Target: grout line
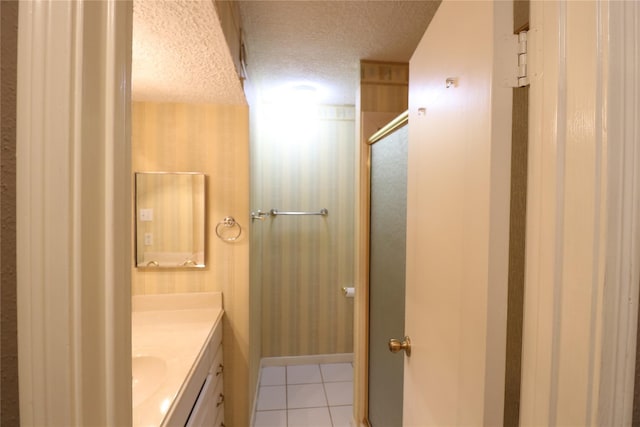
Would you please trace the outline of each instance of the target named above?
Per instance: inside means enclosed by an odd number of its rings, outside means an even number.
[[[288,397],[288,386],[289,388],[288,379],[288,370],[286,365],[284,366],[285,386],[285,418],[286,426],[284,427],[288,427],[289,423],[288,414],[289,416]]]
[[[325,392],[325,396],[327,401],[327,409],[329,413],[329,417],[333,427],[334,423],[333,416],[331,412],[331,408],[328,396],[328,393],[325,385],[327,382],[325,378],[324,374],[322,370],[322,366],[320,366],[320,369],[323,382],[323,388]]]
[[[329,415],[330,422],[332,427],[334,423],[330,409],[328,395],[327,390],[325,386],[325,381],[324,374],[323,374],[321,366],[319,366],[322,383],[323,393],[324,391],[325,398],[327,405],[326,407]]]

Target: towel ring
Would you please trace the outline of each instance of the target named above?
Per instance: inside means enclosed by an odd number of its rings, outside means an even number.
[[[242,232],[242,228],[239,223],[237,223],[233,217],[228,216],[224,218],[224,220],[218,223],[215,229],[216,234],[222,241],[232,242],[236,240],[241,236]],[[233,228],[237,226],[237,234],[234,236],[225,236],[224,230]]]

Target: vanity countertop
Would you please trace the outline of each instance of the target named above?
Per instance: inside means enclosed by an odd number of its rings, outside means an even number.
[[[159,427],[174,403],[176,397],[181,394],[183,386],[191,376],[194,368],[202,355],[203,350],[222,317],[222,296],[219,292],[205,293],[134,296],[132,314],[132,389],[133,427]]]

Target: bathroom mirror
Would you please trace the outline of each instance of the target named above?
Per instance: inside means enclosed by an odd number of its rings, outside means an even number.
[[[136,266],[147,268],[201,268],[205,266],[205,175],[201,173],[181,173],[145,172],[135,174],[136,250]]]

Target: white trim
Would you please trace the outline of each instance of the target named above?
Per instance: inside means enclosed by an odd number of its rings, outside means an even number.
[[[71,39],[72,5],[47,9],[33,1],[20,4],[19,17],[17,126],[17,212],[18,321],[20,416],[22,425],[42,425],[47,424],[72,425],[74,419],[72,403],[65,399],[72,387],[73,373],[70,364],[64,363],[71,358],[71,339],[67,325],[70,323],[69,312],[54,309],[67,303],[70,277],[70,241],[59,238],[69,234],[70,219],[67,211],[69,203],[67,190],[69,178],[67,147],[70,134],[63,124],[71,122],[69,113],[70,101],[65,94],[71,92],[69,79],[56,80],[56,76],[69,74],[70,54],[64,43]],[[57,110],[46,108],[55,98]]]
[[[529,135],[526,258],[522,363],[522,379],[520,417],[521,425],[549,425],[549,395],[551,390],[553,355],[547,348],[552,348],[554,310],[555,256],[557,245],[555,238],[557,231],[556,196],[557,186],[555,181],[559,172],[554,161],[557,155],[554,144],[539,143],[545,140],[555,141],[557,130],[552,126],[543,127],[541,123],[556,123],[556,111],[543,108],[543,100],[557,104],[558,28],[557,6],[542,2],[531,5],[530,30],[528,34],[528,56],[530,75]],[[550,157],[551,161],[544,165],[545,157]],[[547,62],[543,61],[545,56],[553,59]],[[539,282],[547,286],[536,286]]]
[[[19,15],[17,151],[18,223],[18,287],[20,411],[22,425],[126,425],[131,423],[130,338],[130,169],[129,113],[130,89],[131,3],[112,0],[64,2],[47,1],[21,3]]]
[[[559,2],[558,7],[557,29],[558,33],[558,48],[556,54],[558,72],[557,77],[556,117],[555,124],[556,128],[555,135],[556,154],[555,171],[555,212],[554,225],[555,233],[554,240],[555,268],[553,274],[553,318],[551,372],[551,385],[549,397],[549,426],[556,425],[558,392],[560,338],[562,326],[562,288],[564,245],[564,209],[565,187],[566,141],[566,126],[567,116],[566,93],[567,88],[566,75],[567,70],[566,57],[566,35],[567,5],[563,2]]]
[[[608,191],[608,232],[604,303],[604,330],[608,332],[603,336],[602,374],[600,382],[598,425],[631,425],[632,421],[636,341],[640,271],[640,150],[637,145],[640,140],[640,128],[637,122],[640,112],[640,47],[639,39],[640,5],[636,2],[610,2],[609,25],[610,65],[608,71],[609,88],[607,121],[609,146],[608,151],[609,186]]]
[[[69,330],[73,333],[72,342],[82,343],[82,286],[73,286],[70,306],[72,310],[72,322]],[[73,117],[82,117],[82,60],[76,60],[74,64],[73,74],[70,78],[74,86],[72,94],[73,98]],[[82,18],[84,10],[84,3],[78,3],[75,12],[74,21],[76,25],[74,36],[72,40],[74,44],[72,48],[74,52],[82,52],[82,36],[84,22]],[[73,386],[75,403],[74,419],[80,420],[82,416],[81,410],[83,406],[83,389],[81,381],[81,376],[76,374],[73,378],[74,382]],[[81,221],[72,221],[73,230],[72,259],[80,259],[82,255]],[[73,162],[71,166],[73,168],[72,175],[77,178],[82,174],[82,144],[74,144],[72,156]],[[81,186],[75,185],[72,189],[72,218],[80,218],[82,213],[81,198]],[[77,371],[82,372],[82,345],[73,346],[73,365]],[[73,141],[81,141],[82,135],[82,120],[73,121]],[[79,280],[82,276],[82,264],[73,262],[73,280]]]
[[[607,254],[606,242],[608,155],[607,130],[608,9],[609,1],[585,2],[544,1],[531,3],[530,59],[531,79],[530,100],[529,177],[522,376],[520,424],[524,426],[555,425],[597,425],[602,378],[606,376],[601,361],[605,345],[603,341],[611,331],[603,327],[606,310],[604,273]]]

